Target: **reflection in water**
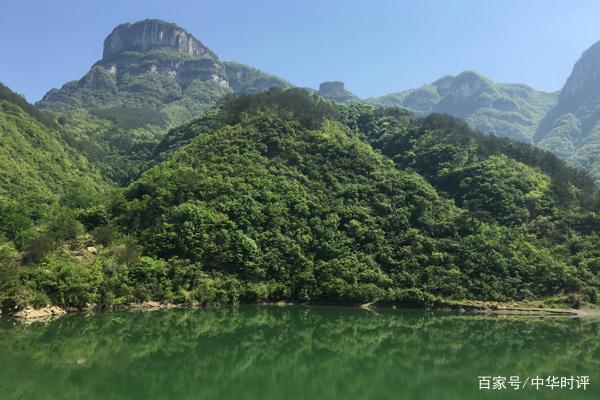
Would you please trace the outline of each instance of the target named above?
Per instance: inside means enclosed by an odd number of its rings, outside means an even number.
[[[100,313],[93,315],[72,315],[47,324],[15,325],[8,319],[0,319],[0,399],[87,399],[162,399],[415,399],[536,398],[575,399],[600,398],[600,321],[565,318],[459,316],[421,311],[380,310],[373,312],[352,308],[243,306],[235,308],[141,312]],[[567,376],[590,375],[591,384],[586,391],[545,391],[536,393],[534,389],[483,393],[478,390],[478,375]]]

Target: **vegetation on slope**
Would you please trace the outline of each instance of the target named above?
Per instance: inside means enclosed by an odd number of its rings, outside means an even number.
[[[345,122],[367,141],[393,160],[399,168],[414,170],[423,176],[442,193],[455,200],[457,205],[477,214],[479,219],[492,220],[510,225],[523,225],[542,215],[555,215],[571,211],[578,212],[595,211],[599,204],[598,190],[593,181],[587,174],[571,167],[551,153],[536,148],[530,145],[473,131],[464,121],[445,115],[434,114],[424,118],[415,118],[399,109],[390,108],[384,109],[362,105],[345,107]]]
[[[195,58],[165,46],[145,51],[126,51],[107,61],[101,59],[81,80],[66,83],[62,88],[50,90],[38,104],[39,109],[55,113],[58,117],[65,140],[80,151],[101,170],[105,179],[123,185],[130,183],[146,168],[154,149],[168,130],[202,113],[225,96],[234,92],[254,93],[273,87],[290,86],[286,81],[242,64],[231,62],[222,63],[217,59]],[[41,116],[45,116],[33,107],[28,106]]]
[[[15,305],[52,303],[80,308],[91,302],[106,306],[144,300],[197,301],[202,303],[257,302],[281,300],[353,304],[374,301],[428,306],[438,297],[457,299],[504,300],[569,296],[573,305],[598,302],[599,274],[597,192],[588,177],[566,167],[553,156],[522,144],[481,136],[453,118],[437,116],[419,120],[398,109],[383,109],[361,105],[338,106],[299,89],[271,90],[261,95],[230,97],[203,117],[173,131],[164,149],[172,152],[104,206],[83,207],[76,216],[88,233],[73,235],[66,247],[58,247],[33,260],[22,254],[5,252],[4,274],[9,277],[4,304]]]
[[[25,272],[20,263],[34,263],[42,260],[42,254],[55,248],[66,240],[75,238],[84,230],[76,218],[78,210],[90,207],[100,201],[101,195],[105,188],[100,177],[89,164],[87,160],[61,141],[57,131],[51,130],[18,105],[21,101],[0,100],[0,301],[15,294],[13,285],[19,271]]]
[[[47,114],[40,111],[35,107],[27,102],[25,98],[15,93],[6,86],[0,83],[0,99],[13,104],[21,108],[25,112],[39,122],[46,126],[50,128],[57,128],[57,124],[53,116]]]

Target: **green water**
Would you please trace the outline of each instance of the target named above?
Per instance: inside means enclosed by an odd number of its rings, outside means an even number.
[[[24,326],[6,318],[0,319],[0,399],[60,400],[165,399],[427,399],[600,399],[600,321],[571,318],[505,317],[462,316],[443,313],[386,309],[373,312],[354,308],[245,306],[232,308],[143,312],[100,313],[92,315],[71,315],[49,323]],[[527,387],[519,390],[479,391],[479,375],[532,377],[590,375],[590,383],[586,391]]]

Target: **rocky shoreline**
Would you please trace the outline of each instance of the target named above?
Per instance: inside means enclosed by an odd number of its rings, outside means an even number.
[[[584,317],[600,318],[600,309],[545,308],[529,306],[525,304],[513,303],[469,301],[463,302],[450,302],[437,304],[431,309],[442,311],[449,311],[470,314],[539,316]],[[82,309],[73,308],[67,309],[56,306],[47,306],[40,308],[30,306],[8,315],[23,323],[43,322],[56,319],[70,313],[85,312],[93,312],[97,310],[96,305],[89,305]],[[128,310],[149,311],[167,309],[193,309],[205,306],[200,302],[176,304],[156,301],[147,301],[118,306],[112,310]],[[358,306],[363,309],[374,310],[384,308],[407,308],[396,305],[383,305],[375,303],[368,303]],[[293,305],[296,303],[278,302],[263,304],[281,306]]]

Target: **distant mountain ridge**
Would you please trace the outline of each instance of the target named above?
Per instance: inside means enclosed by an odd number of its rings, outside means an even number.
[[[399,106],[407,109],[418,115],[426,115],[432,113],[445,113],[465,119],[472,127],[486,133],[493,133],[499,136],[530,143],[539,122],[556,101],[557,94],[538,91],[526,85],[520,84],[504,84],[496,83],[485,77],[472,71],[466,71],[454,76],[445,76],[432,83],[417,89],[411,89],[365,100],[378,105]]]

